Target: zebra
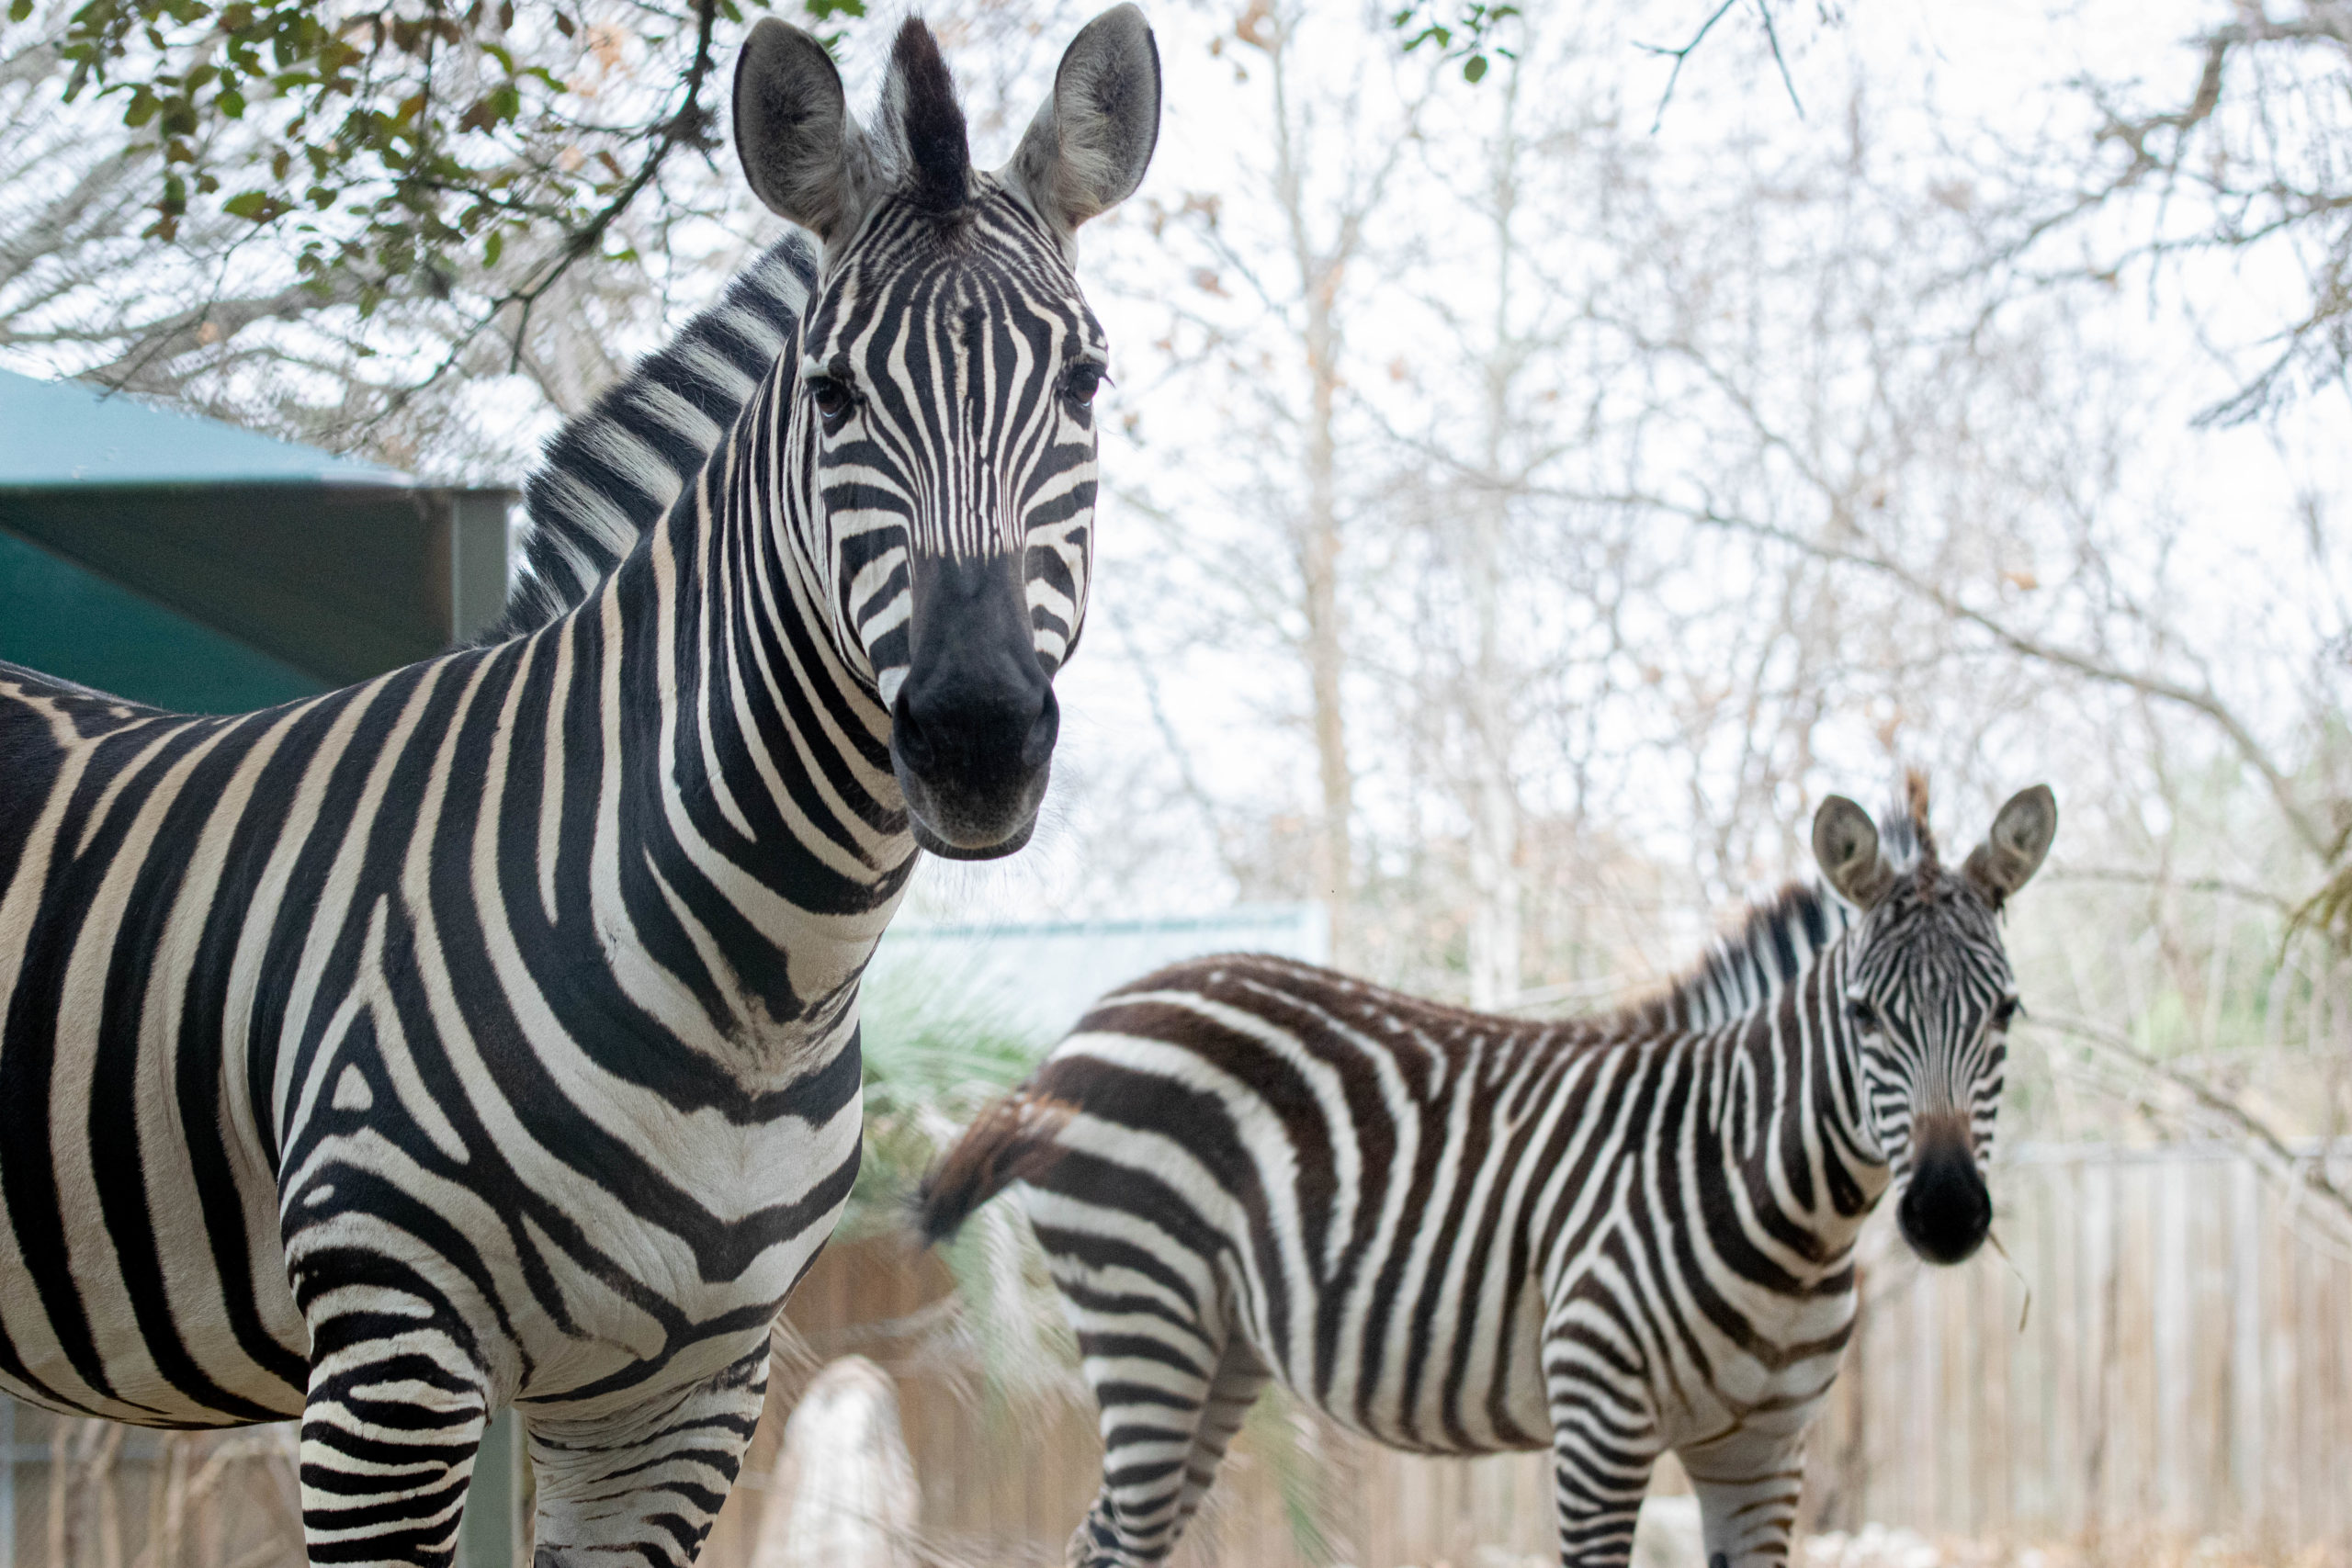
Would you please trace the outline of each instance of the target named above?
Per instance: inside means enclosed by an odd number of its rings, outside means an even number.
[[[1006,167],[974,170],[950,73],[921,22],[896,33],[877,114],[861,124],[823,48],[772,18],[751,30],[734,73],[734,140],[753,190],[815,245],[807,305],[676,502],[631,540],[627,508],[602,520],[616,563],[600,579],[540,572],[511,636],[305,702],[241,716],[175,716],[0,665],[0,1391],[64,1414],[181,1428],[298,1418],[304,1533],[311,1562],[448,1564],[482,1427],[502,1408],[519,1410],[537,1481],[536,1561],[545,1568],[628,1557],[655,1568],[691,1563],[730,1486],[763,1406],[771,1320],[832,1228],[859,1163],[858,980],[922,850],[959,859],[1011,854],[1029,837],[1057,736],[1052,679],[1078,644],[1091,562],[1098,389],[1108,343],[1075,283],[1076,231],[1138,186],[1158,139],[1159,59],[1141,13],[1123,5],[1080,29]],[[574,495],[555,503],[534,560],[552,562],[593,524]]]
[[[2039,866],[2055,832],[2055,797],[2042,785],[2014,796],[1957,872],[1940,862],[1917,777],[1883,833],[1860,806],[1832,795],[1818,808],[1812,840],[1826,886],[1793,883],[1761,903],[1694,969],[1657,995],[1602,1019],[1548,1023],[1490,1016],[1420,1000],[1309,964],[1264,955],[1212,956],[1167,968],[1106,995],[1022,1086],[981,1113],[919,1189],[916,1222],[935,1245],[991,1195],[1017,1183],[1100,1407],[1104,1481],[1069,1551],[1080,1568],[1132,1568],[1165,1561],[1204,1496],[1230,1438],[1270,1380],[1353,1432],[1397,1449],[1447,1456],[1550,1448],[1561,1560],[1578,1568],[1623,1568],[1655,1461],[1675,1450],[1700,1498],[1711,1568],[1784,1562],[1799,1495],[1801,1443],[1854,1325],[1857,1232],[1890,1190],[1903,1235],[1930,1263],[1964,1260],[1988,1234],[1992,1211],[1984,1176],[2017,997],[1996,916]]]

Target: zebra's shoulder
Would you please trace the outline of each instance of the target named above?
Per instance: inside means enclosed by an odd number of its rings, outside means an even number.
[[[474,640],[498,642],[547,625],[578,604],[666,512],[718,446],[793,334],[816,279],[817,260],[806,236],[795,231],[736,277],[718,302],[690,321],[672,343],[648,357],[548,439],[540,466],[526,480],[522,560],[503,615]]]
[[[1845,905],[1815,883],[1792,880],[1767,897],[1752,901],[1694,964],[1656,990],[1620,1008],[1611,1021],[1619,1025],[1647,1029],[1711,1027],[1744,1016],[1795,982],[1845,930],[1850,918]]]

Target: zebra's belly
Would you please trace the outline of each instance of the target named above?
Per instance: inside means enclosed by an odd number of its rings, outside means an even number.
[[[1374,1292],[1372,1280],[1362,1280],[1339,1316],[1339,1341],[1329,1360],[1334,1371],[1328,1393],[1316,1392],[1312,1361],[1295,1353],[1279,1366],[1283,1382],[1356,1433],[1388,1447],[1428,1454],[1464,1457],[1544,1448],[1551,1439],[1542,1367],[1542,1307],[1539,1283],[1530,1276],[1507,1292],[1498,1279],[1495,1291],[1467,1303],[1442,1298],[1424,1319],[1414,1314],[1383,1323],[1365,1309]]]
[[[0,1346],[10,1362],[0,1366],[0,1390],[43,1408],[162,1427],[211,1427],[279,1419],[300,1414],[305,1382],[307,1337],[278,1253],[274,1224],[263,1231],[258,1251],[248,1231],[242,1267],[224,1279],[219,1253],[237,1258],[233,1236],[209,1229],[197,1192],[149,1175],[141,1204],[130,1201],[139,1173],[102,1202],[88,1167],[60,1159],[55,1206],[43,1214],[29,1205],[0,1221]],[[215,1213],[234,1208],[233,1194],[212,1193]]]

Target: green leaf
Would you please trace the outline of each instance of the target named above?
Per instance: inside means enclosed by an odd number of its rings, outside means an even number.
[[[1488,66],[1487,58],[1483,54],[1474,54],[1465,61],[1463,69],[1463,74],[1465,81],[1474,85],[1480,81],[1487,73]]]
[[[267,222],[288,210],[288,205],[275,196],[260,190],[249,190],[234,196],[222,203],[222,210],[230,215],[256,223]]]

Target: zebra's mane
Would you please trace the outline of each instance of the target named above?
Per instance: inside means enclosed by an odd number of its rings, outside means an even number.
[[[1617,1011],[1613,1022],[1633,1027],[1711,1028],[1743,1017],[1768,1002],[1802,976],[1819,953],[1847,931],[1857,918],[1849,905],[1818,882],[1792,880],[1751,905],[1691,968]],[[1929,796],[1926,776],[1916,770],[1905,773],[1900,795],[1881,827],[1881,849],[1896,872],[1932,879],[1939,872],[1938,848],[1929,823]]]
[[[735,278],[718,303],[692,319],[669,345],[649,356],[548,438],[540,466],[526,481],[522,559],[503,615],[473,640],[485,645],[537,630],[579,604],[666,512],[721,440],[785,345],[814,286],[818,261],[807,237],[795,230]]]
[[[1845,904],[1816,883],[1792,881],[1750,905],[1736,924],[1717,937],[1698,963],[1657,990],[1620,1010],[1614,1021],[1623,1026],[1688,1029],[1710,1028],[1747,1015],[1799,979],[1818,954],[1846,930],[1852,917]]]
[[[1789,987],[1845,930],[1853,918],[1840,899],[1815,882],[1784,882],[1776,892],[1747,906],[1747,912],[1708,947],[1705,956],[1651,993],[1618,1010],[1616,1023],[1646,1029],[1705,1030],[1746,1016]]]

